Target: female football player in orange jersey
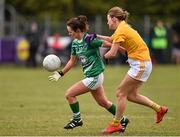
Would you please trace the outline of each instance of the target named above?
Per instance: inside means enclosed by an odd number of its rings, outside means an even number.
[[[110,37],[107,36],[97,35],[98,38],[108,41],[112,43],[110,50],[103,56],[107,59],[115,57],[118,51],[119,51],[119,47],[126,52],[127,52],[128,58],[127,62],[128,61],[130,68],[118,87],[116,92],[117,100],[117,104],[116,113],[115,117],[108,127],[103,130],[103,134],[104,133],[110,134],[116,132],[120,132],[122,127],[119,121],[120,121],[121,118],[126,107],[126,101],[128,100],[132,102],[147,106],[151,108],[156,111],[156,123],[159,123],[163,118],[163,117],[168,110],[168,108],[164,106],[161,106],[157,104],[148,98],[138,93],[139,89],[142,85],[148,78],[152,70],[152,64],[149,52],[149,50],[146,44],[140,36],[137,31],[130,27],[127,23],[128,14],[129,14],[127,11],[119,7],[113,7],[108,11],[107,16],[107,23],[109,27],[110,28],[108,29],[115,30],[114,34]]]

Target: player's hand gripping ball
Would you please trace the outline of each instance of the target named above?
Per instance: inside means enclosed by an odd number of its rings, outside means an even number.
[[[58,70],[61,65],[61,61],[59,57],[53,54],[49,54],[51,55],[47,55],[44,59],[43,62],[43,66],[47,71],[52,72]]]

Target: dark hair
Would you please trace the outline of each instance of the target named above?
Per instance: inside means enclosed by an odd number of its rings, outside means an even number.
[[[77,31],[77,29],[80,29],[81,32],[85,32],[88,31],[89,27],[87,19],[87,17],[83,15],[81,15],[77,17],[74,17],[68,20],[66,24],[68,25],[66,26],[72,27],[70,28],[74,31]]]
[[[110,9],[107,14],[111,16],[111,17],[115,17],[119,20],[123,20],[127,21],[129,14],[127,11],[119,7],[114,7]]]

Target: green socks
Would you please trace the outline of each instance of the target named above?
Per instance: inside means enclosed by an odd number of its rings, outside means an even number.
[[[108,109],[107,109],[111,114],[115,115],[116,113],[116,107],[113,103],[112,106]]]
[[[81,119],[81,115],[79,109],[79,102],[77,100],[77,102],[73,104],[69,104],[71,109],[73,113],[73,119],[80,120]]]
[[[79,108],[79,102],[77,101],[76,103],[70,104],[69,104],[71,109],[73,113],[73,119],[80,120],[81,118],[81,114]],[[111,114],[115,115],[116,111],[116,107],[113,103],[112,106],[108,109],[107,109]]]

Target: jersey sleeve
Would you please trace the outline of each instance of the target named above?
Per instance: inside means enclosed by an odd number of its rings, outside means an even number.
[[[121,31],[119,30],[121,29],[117,29],[111,37],[113,41],[113,43],[118,43],[126,41],[125,40],[125,34]]]
[[[90,44],[92,46],[96,48],[97,48],[101,46],[102,46],[103,42],[103,41],[96,38],[92,40]]]

